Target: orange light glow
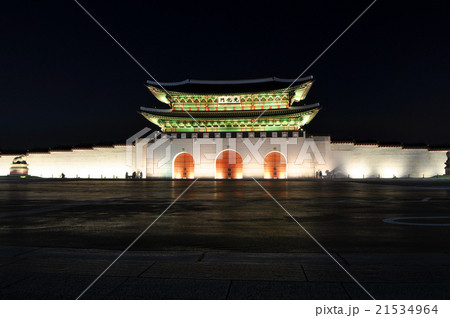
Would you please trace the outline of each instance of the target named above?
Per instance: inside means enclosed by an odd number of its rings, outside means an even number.
[[[221,179],[242,179],[243,173],[243,166],[242,162],[243,162],[242,158],[238,152],[231,150],[226,150],[219,155],[216,160],[216,178]]]
[[[194,161],[193,156],[187,153],[181,153],[175,158],[174,165],[174,178],[178,179],[189,178],[191,179],[194,178]]]
[[[271,152],[265,157],[264,162],[264,178],[269,179],[285,179],[286,177],[286,160],[284,156],[280,153],[278,152]]]

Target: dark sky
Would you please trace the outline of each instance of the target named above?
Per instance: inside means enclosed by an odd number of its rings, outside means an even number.
[[[149,124],[137,112],[140,106],[152,106],[159,103],[144,86],[148,77],[72,0],[56,1],[13,1],[2,4],[0,24],[0,98],[1,112],[0,149],[27,149],[123,140]],[[409,143],[450,144],[450,96],[449,91],[450,59],[450,1],[394,1],[380,0],[304,75],[314,75],[316,81],[307,98],[306,103],[320,102],[324,108],[306,129],[310,134],[329,134],[335,139],[394,141]],[[95,1],[79,0],[133,55],[158,81],[178,81],[186,78],[205,79],[240,79],[274,76],[295,79],[372,1],[295,1],[287,2],[239,1],[177,2],[167,1]]]

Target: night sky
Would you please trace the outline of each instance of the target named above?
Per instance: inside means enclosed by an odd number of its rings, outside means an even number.
[[[150,124],[137,112],[141,106],[152,106],[160,104],[144,86],[149,76],[124,53],[120,47],[84,13],[73,0],[55,1],[13,1],[2,4],[0,24],[0,94],[1,112],[0,149],[29,149],[55,147],[59,145],[98,144],[123,140]],[[337,41],[305,75],[313,75],[316,80],[306,100],[308,104],[320,102],[323,108],[305,130],[311,134],[330,134],[333,140],[373,140],[385,142],[424,143],[433,145],[450,144],[450,100],[449,87],[450,65],[450,7],[447,1],[395,1],[379,0],[341,39]],[[205,3],[186,1],[178,3],[170,1],[79,1],[159,81],[179,81],[187,78],[204,79],[242,79],[274,76],[286,78],[296,78],[372,1],[332,1],[250,2],[210,1]]]

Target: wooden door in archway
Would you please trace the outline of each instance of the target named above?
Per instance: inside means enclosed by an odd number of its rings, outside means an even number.
[[[219,155],[216,159],[216,179],[241,179],[243,175],[243,162],[242,158],[238,152],[231,150],[226,150],[219,154]]]
[[[194,161],[193,156],[187,153],[182,153],[178,155],[177,156],[174,161],[174,173],[173,177],[176,179],[190,179],[194,178]]]
[[[265,157],[264,162],[264,178],[269,179],[285,179],[286,177],[286,160],[284,156],[280,153],[278,152],[271,152]]]

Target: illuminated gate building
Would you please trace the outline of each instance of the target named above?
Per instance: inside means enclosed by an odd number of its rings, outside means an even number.
[[[141,107],[141,114],[151,122],[159,127],[167,140],[167,146],[160,145],[151,150],[152,142],[148,144],[149,148],[141,153],[147,156],[140,161],[146,165],[140,168],[146,171],[146,177],[192,178],[196,177],[226,179],[251,178],[249,177],[283,179],[289,177],[313,176],[316,170],[326,168],[315,165],[310,155],[302,163],[295,162],[305,138],[301,130],[313,119],[320,109],[319,104],[305,105],[304,101],[313,83],[312,76],[295,80],[272,78],[238,81],[209,81],[189,80],[173,83],[148,82],[148,88],[158,100],[167,105],[165,108],[155,108]],[[323,137],[316,140],[315,146],[324,147],[329,138]],[[163,159],[168,157],[166,153],[170,153],[170,163]]]
[[[156,98],[157,107],[142,107],[140,113],[154,125],[155,133],[146,128],[127,140],[126,144],[66,149],[53,149],[43,152],[29,152],[25,154],[0,154],[0,176],[7,176],[17,170],[16,157],[21,156],[26,163],[27,175],[45,178],[57,178],[63,175],[67,178],[124,178],[129,177],[190,179],[194,178],[221,179],[264,178],[270,179],[325,178],[426,178],[450,173],[450,149],[433,148],[425,146],[414,147],[397,144],[386,144],[331,141],[330,136],[307,136],[304,129],[314,118],[321,108],[318,104],[304,102],[313,83],[312,77],[289,80],[272,77],[252,80],[230,81],[209,81],[193,80],[165,83],[148,82],[147,87]]]
[[[432,150],[425,148],[410,148],[399,145],[359,144],[351,142],[332,142],[329,136],[307,136],[303,129],[314,118],[321,108],[318,103],[310,104],[304,102],[313,83],[313,77],[308,77],[291,80],[273,77],[252,80],[230,81],[215,81],[187,80],[180,82],[159,83],[148,81],[147,86],[152,93],[162,104],[155,108],[141,107],[141,114],[161,130],[162,134],[152,137],[141,143],[145,149],[136,149],[137,157],[134,167],[148,178],[212,178],[219,179],[264,178],[272,179],[328,177],[345,178],[366,178],[427,177],[444,173],[445,149]]]

